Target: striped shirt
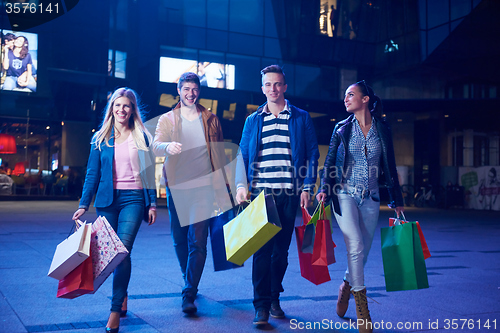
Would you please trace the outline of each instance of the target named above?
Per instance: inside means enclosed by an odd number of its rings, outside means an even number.
[[[284,109],[277,117],[271,113],[266,104],[263,111],[264,115],[261,142],[256,165],[257,173],[254,182],[254,187],[260,189],[293,189],[292,176],[292,156],[288,124],[288,120],[291,113],[287,102]]]
[[[357,120],[354,119],[348,146],[348,151],[346,155],[347,161],[347,170],[345,170],[346,176],[346,183],[352,188],[356,188],[357,191],[368,190],[372,191],[378,189],[378,173],[380,165],[380,160],[382,151],[379,137],[375,126],[375,122],[372,118],[372,125],[367,134],[366,139]]]

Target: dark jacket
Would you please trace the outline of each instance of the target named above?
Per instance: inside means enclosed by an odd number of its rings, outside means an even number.
[[[342,170],[347,170],[345,154],[348,150],[348,146],[354,119],[354,115],[352,115],[340,122],[335,127],[331,139],[328,153],[326,157],[321,185],[321,192],[326,193],[333,201],[335,212],[341,215],[338,197],[333,192],[335,185],[345,183]],[[380,141],[382,151],[378,178],[379,186],[388,188],[389,195],[391,201],[389,206],[393,208],[404,205],[397,173],[392,137],[390,129],[386,122],[377,117],[373,117]],[[341,170],[337,170],[336,164],[337,158],[337,154],[342,154],[343,165]],[[344,150],[340,151],[338,150],[340,143],[343,143]]]
[[[312,190],[317,178],[317,170],[319,154],[317,139],[311,117],[308,112],[289,104],[291,113],[288,122],[292,155],[292,166],[294,167],[293,178],[294,189],[299,189]],[[251,185],[257,169],[253,167],[256,162],[260,148],[264,115],[263,111],[265,103],[246,119],[240,143],[240,150],[242,158],[238,158],[237,163],[236,185],[247,185],[244,175],[240,170],[246,170],[246,178]],[[244,169],[241,164],[244,164]]]
[[[94,143],[91,144],[91,149],[87,166],[87,172],[80,202],[79,207],[87,210],[95,193],[95,198],[94,207],[101,208],[107,207],[111,205],[114,198],[113,179],[114,139],[112,135],[108,142],[112,147],[107,146],[104,140],[101,144],[101,150],[97,149]],[[141,180],[143,185],[146,211],[148,206],[156,206],[156,193],[154,179],[154,159],[150,148],[148,152],[141,150],[138,151]],[[149,146],[148,140],[145,134],[146,144]]]

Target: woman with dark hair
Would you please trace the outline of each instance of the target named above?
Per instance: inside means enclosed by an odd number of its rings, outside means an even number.
[[[29,52],[29,43],[25,36],[20,36],[15,39],[13,49],[8,51],[7,55],[3,60],[3,67],[6,72],[6,78],[3,86],[3,90],[12,90],[16,88],[27,88],[34,92],[36,91],[36,82],[33,77],[33,64],[31,56]]]
[[[391,198],[390,208],[394,208],[398,216],[404,210],[404,206],[396,168],[392,137],[389,127],[381,117],[382,111],[382,101],[363,80],[349,86],[345,93],[344,104],[350,116],[336,125],[332,136],[328,153],[326,157],[320,191],[317,195],[318,202],[332,199],[337,222],[343,234],[347,249],[348,265],[343,282],[340,287],[336,313],[342,318],[347,311],[350,293],[354,295],[358,320],[358,328],[360,332],[372,332],[372,325],[367,303],[364,276],[364,268],[373,239],[378,220],[380,206],[379,185],[387,187]]]
[[[127,291],[131,273],[131,265],[130,252],[142,221],[145,215],[150,226],[156,219],[156,194],[154,178],[154,159],[150,145],[152,141],[152,136],[145,127],[141,119],[141,110],[137,95],[134,91],[128,88],[119,88],[112,95],[108,102],[102,126],[92,139],[86,177],[78,210],[73,214],[73,220],[79,219],[87,210],[95,193],[95,200],[94,204],[98,216],[104,216],[116,232],[129,253],[114,271],[111,313],[106,326],[106,332],[118,333],[120,317],[126,315],[127,303]]]

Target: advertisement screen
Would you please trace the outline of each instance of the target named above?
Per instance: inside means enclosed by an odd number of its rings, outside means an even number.
[[[38,42],[38,38],[37,34],[16,31],[2,30],[1,35],[1,75],[0,86],[1,90],[27,92],[36,92],[37,86],[37,71],[38,65],[37,60]]]
[[[186,72],[192,72],[197,73],[200,78],[200,85],[215,88],[234,89],[235,67],[234,65],[216,63],[212,62],[198,62],[194,60],[189,60],[176,58],[162,57],[160,59],[160,82],[177,83],[181,75]]]

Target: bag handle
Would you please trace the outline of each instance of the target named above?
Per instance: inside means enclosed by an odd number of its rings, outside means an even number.
[[[315,209],[312,215],[310,216],[314,216],[318,211],[321,207],[320,203],[319,202]]]
[[[74,224],[72,224],[71,228],[67,237],[68,238],[74,233],[73,230],[75,230],[75,232],[83,225],[86,223],[78,219],[73,221],[76,223]]]
[[[324,220],[326,220],[327,219],[326,212],[324,205],[324,203],[322,200],[320,204],[321,204],[319,218],[319,219]]]
[[[402,216],[402,220],[404,221],[408,221],[405,216],[404,213],[405,212],[400,212],[400,213]],[[394,218],[397,220],[401,220],[397,215],[396,211],[394,214]]]
[[[302,215],[303,225],[307,225],[310,222],[311,216],[305,207],[301,207],[302,213]]]
[[[408,221],[405,216],[403,212],[402,213],[401,211],[402,219],[399,218],[395,212],[394,217],[394,226],[401,225],[403,220],[404,221],[406,222]]]

